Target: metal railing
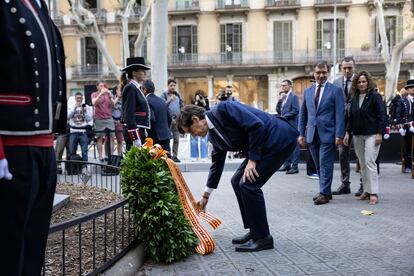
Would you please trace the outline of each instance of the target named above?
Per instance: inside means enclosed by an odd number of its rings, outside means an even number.
[[[349,6],[352,2],[352,0],[315,0],[315,5],[331,5],[335,4],[339,5],[344,4],[349,4]]]
[[[103,76],[103,65],[101,64],[86,64],[88,65],[84,65],[72,66],[72,78],[99,78]]]
[[[181,0],[177,0],[169,4],[169,11],[179,11],[194,10],[198,10],[200,9],[198,0],[189,1]]]
[[[304,65],[313,64],[319,60],[323,59],[332,63],[332,54],[329,52],[324,52],[320,50],[314,50],[306,51],[294,50],[296,51],[254,52],[245,52],[237,53],[233,52],[227,53],[197,54],[183,54],[182,58],[178,57],[182,54],[169,56],[168,65],[171,67],[180,66],[216,66],[229,64],[240,65],[265,65],[283,64],[290,65]],[[340,59],[345,56],[352,56],[360,63],[383,63],[383,59],[380,53],[377,49],[371,49],[367,51],[364,51],[359,48],[347,49],[339,52],[337,58]],[[414,49],[407,48],[403,50],[402,61],[414,61]]]
[[[266,7],[283,7],[296,6],[300,6],[300,0],[267,0],[266,3]]]
[[[50,227],[49,232],[48,241],[42,275],[96,275],[104,271],[124,255],[136,242],[137,238],[132,215],[128,207],[128,202],[126,198],[120,201],[79,217],[55,224]],[[57,161],[58,164],[62,171],[58,176],[58,181],[62,181],[66,182],[70,180],[73,185],[88,185],[96,187],[108,189],[116,193],[121,193],[119,176],[114,174],[119,173],[119,167],[105,165],[79,161]],[[87,182],[82,183],[80,175],[83,166],[87,166],[91,173],[91,177]],[[109,171],[113,173],[107,177],[101,173]],[[78,174],[67,174],[75,172],[76,166],[78,169]],[[110,181],[104,181],[103,178],[110,178]]]
[[[216,3],[216,9],[231,9],[248,8],[249,6],[249,1],[247,0],[236,0],[230,1],[222,0],[218,0]]]

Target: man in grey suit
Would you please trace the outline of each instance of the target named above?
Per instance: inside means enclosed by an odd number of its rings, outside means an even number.
[[[292,82],[289,80],[283,80],[281,86],[282,90],[286,95],[281,104],[281,117],[285,118],[289,123],[297,129],[298,127],[299,103],[298,97],[292,89]],[[298,169],[299,157],[300,153],[298,144],[292,154],[286,161],[282,167],[279,171],[286,171],[286,174],[295,174],[299,173]]]
[[[299,129],[300,135],[298,139],[299,145],[305,146],[305,140],[309,144],[309,148],[316,166],[319,177],[320,192],[313,198],[315,206],[328,203],[332,197],[331,187],[333,175],[335,146],[341,144],[345,133],[344,116],[344,98],[342,89],[326,81],[329,73],[329,67],[326,61],[320,61],[314,67],[314,76],[316,83],[304,91],[299,118]]]
[[[342,88],[344,93],[345,105],[345,125],[347,124],[348,112],[352,96],[351,93],[352,80],[353,80],[355,73],[355,60],[351,57],[344,57],[341,62],[341,69],[342,75],[334,80],[334,84]],[[350,187],[350,163],[349,159],[350,153],[350,147],[348,143],[348,146],[342,145],[338,145],[339,155],[339,159],[341,171],[341,184],[337,190],[333,192],[333,195],[348,194],[351,192]]]

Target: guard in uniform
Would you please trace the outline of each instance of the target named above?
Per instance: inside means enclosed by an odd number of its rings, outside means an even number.
[[[57,177],[53,140],[54,132],[64,133],[66,129],[67,113],[66,102],[65,55],[60,33],[50,18],[47,6],[43,0],[25,0],[19,1],[5,0],[0,2],[0,141],[0,271],[1,275],[15,276],[26,275],[40,275],[48,234]]]
[[[127,59],[127,66],[121,70],[127,74],[128,83],[124,88],[122,94],[122,111],[123,122],[125,127],[124,134],[126,141],[126,147],[128,151],[133,145],[140,147],[147,136],[147,129],[150,129],[150,108],[146,98],[141,88],[142,83],[145,77],[145,71],[151,69],[145,65],[145,61],[143,57],[131,57]]]

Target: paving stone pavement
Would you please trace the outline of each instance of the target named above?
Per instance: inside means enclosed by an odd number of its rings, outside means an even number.
[[[304,172],[304,167],[300,166],[301,174],[289,175],[279,172],[274,175],[263,188],[271,232],[275,241],[275,249],[253,253],[236,253],[230,239],[236,235],[244,234],[237,204],[230,182],[232,172],[224,172],[219,187],[211,196],[208,208],[212,213],[220,217],[223,223],[216,231],[210,231],[216,243],[215,253],[206,256],[194,255],[182,261],[167,265],[147,262],[136,275],[279,275],[414,275],[414,181],[409,176],[400,174],[400,167],[394,164],[381,164],[379,204],[375,206],[368,205],[367,201],[358,201],[352,194],[337,196],[328,204],[314,207],[311,197],[318,191],[318,182],[307,178]],[[208,172],[191,172],[184,175],[194,195],[201,195]],[[359,186],[359,177],[352,165],[351,188],[354,193]],[[339,168],[336,164],[334,177],[333,190],[339,186]],[[371,216],[363,216],[360,210],[370,210],[376,213]]]

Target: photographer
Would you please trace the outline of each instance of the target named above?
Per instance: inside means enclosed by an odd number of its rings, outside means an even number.
[[[70,145],[70,157],[76,154],[78,144],[80,145],[82,154],[82,161],[88,161],[88,148],[89,140],[87,134],[87,128],[92,122],[93,117],[92,112],[92,108],[83,103],[83,97],[82,93],[78,92],[75,96],[75,106],[68,106],[68,116],[70,131],[69,143]],[[83,171],[83,175],[82,177],[84,182],[87,182],[88,178],[89,178],[87,173],[86,166],[84,166]]]
[[[191,143],[190,153],[191,161],[195,161],[199,160],[203,161],[207,161],[208,155],[208,141],[207,136],[203,137],[199,136],[192,136],[190,133],[190,145]],[[204,96],[204,91],[200,90],[196,90],[194,98],[192,102],[192,103],[197,106],[204,108],[206,110],[210,110],[208,98]]]

